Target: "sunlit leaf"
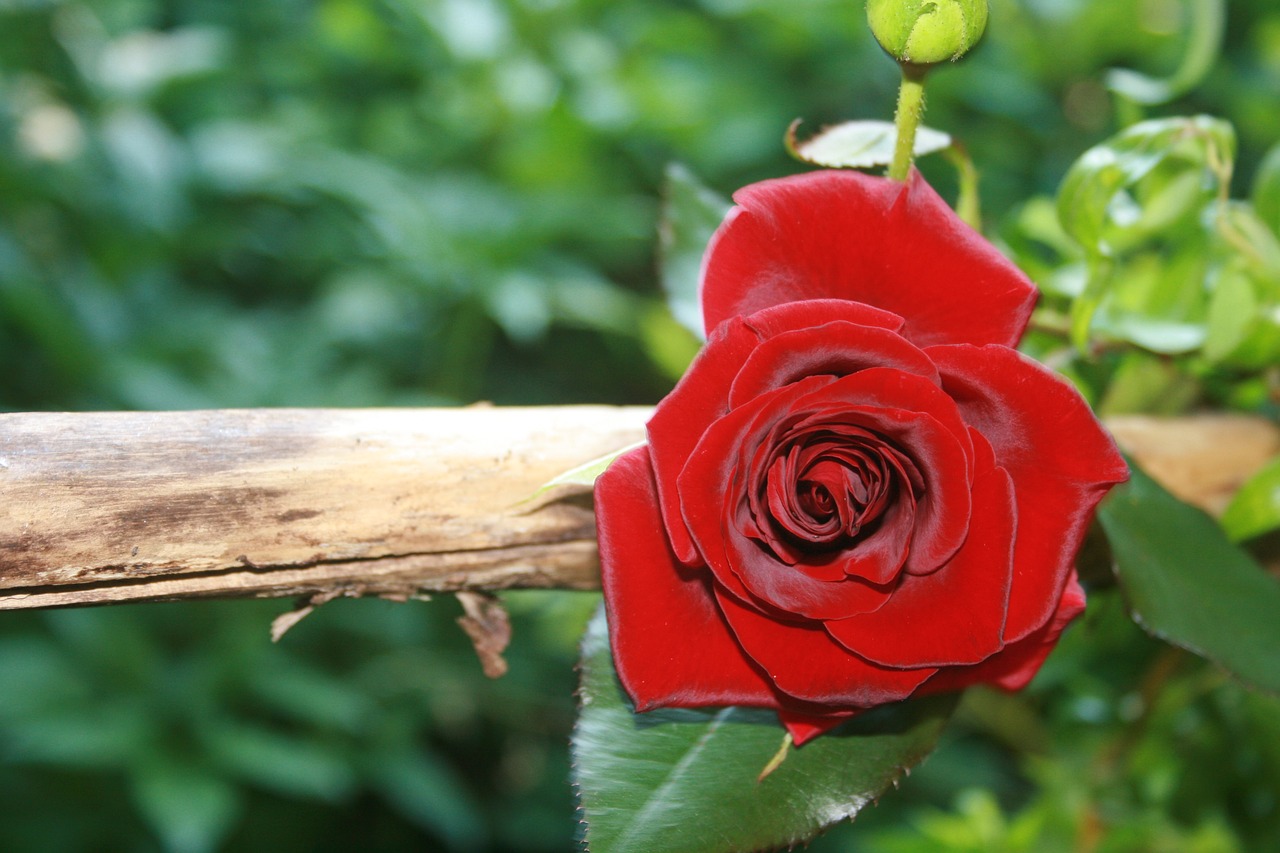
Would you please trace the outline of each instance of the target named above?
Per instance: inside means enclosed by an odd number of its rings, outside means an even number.
[[[1234,496],[1223,515],[1221,521],[1223,528],[1231,538],[1238,541],[1247,539],[1267,533],[1280,527],[1280,458],[1276,458],[1246,482]]]
[[[834,823],[853,816],[892,786],[931,751],[955,703],[954,697],[942,696],[878,709],[789,753],[760,783],[756,780],[778,753],[784,732],[773,712],[733,708],[703,711],[679,710],[634,714],[614,675],[603,610],[590,624],[583,646],[581,699],[582,707],[573,738],[575,777],[586,825],[586,842],[592,853],[729,853],[787,847],[807,840]]]
[[[1129,483],[1118,488],[1102,503],[1098,515],[1113,550],[1116,574],[1137,621],[1150,633],[1213,661],[1238,678],[1275,693],[1280,691],[1280,583],[1228,539],[1219,526],[1204,513],[1177,500],[1136,467]]]
[[[788,128],[785,140],[789,152],[798,159],[809,164],[833,168],[868,168],[888,165],[892,162],[897,138],[896,127],[892,122],[873,120],[850,121],[824,128],[817,134],[805,141],[798,141],[796,135],[799,119]],[[918,158],[947,148],[953,142],[948,134],[921,125],[914,140],[914,156]]]

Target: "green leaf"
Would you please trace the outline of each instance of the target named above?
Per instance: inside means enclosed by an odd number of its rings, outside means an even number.
[[[375,761],[370,762],[374,784],[397,810],[415,823],[443,837],[451,850],[478,850],[485,846],[487,832],[476,804],[463,783],[446,763],[432,753],[404,744],[402,749],[384,749]]]
[[[209,853],[217,848],[225,836],[233,829],[241,808],[241,802],[235,787],[225,780],[186,761],[156,757],[144,763],[133,775],[133,794],[141,814],[160,838],[164,849],[170,853]]]
[[[1276,458],[1247,481],[1236,494],[1222,516],[1221,523],[1228,536],[1237,541],[1248,539],[1280,528],[1280,458]]]
[[[701,340],[705,340],[698,290],[702,258],[711,237],[731,207],[731,203],[700,182],[688,168],[673,162],[666,168],[663,199],[658,228],[660,278],[667,302],[675,318]]]
[[[1215,662],[1233,675],[1260,688],[1280,694],[1280,584],[1243,551],[1229,541],[1219,526],[1204,513],[1177,500],[1141,471],[1132,467],[1131,482],[1114,490],[1100,507],[1098,516],[1112,547],[1116,574],[1130,604],[1135,620],[1153,635]]]
[[[1116,254],[1114,226],[1135,228],[1145,235],[1161,231],[1171,219],[1185,213],[1194,196],[1187,198],[1189,182],[1176,180],[1186,168],[1196,172],[1234,160],[1235,136],[1230,123],[1208,116],[1155,119],[1132,126],[1084,153],[1069,169],[1058,191],[1058,213],[1064,229],[1090,253],[1109,257]],[[1177,156],[1179,166],[1149,199],[1136,199],[1125,191],[1152,175],[1167,159]],[[1149,221],[1143,219],[1144,208],[1150,208]]]
[[[1271,229],[1276,235],[1280,237],[1280,143],[1276,143],[1266,154],[1255,175],[1251,190],[1251,198],[1256,213]]]
[[[1115,288],[1116,261],[1130,250],[1158,240],[1171,240],[1177,223],[1188,223],[1199,234],[1205,230],[1199,223],[1222,182],[1227,179],[1235,150],[1234,131],[1229,123],[1204,115],[1153,120],[1137,124],[1085,152],[1069,169],[1058,191],[1057,208],[1062,229],[1083,248],[1089,272],[1086,288],[1071,306],[1071,340],[1083,350],[1096,315]],[[1154,344],[1165,351],[1196,345],[1187,327],[1139,328],[1144,345]],[[1185,317],[1165,317],[1159,319],[1183,325]],[[1126,338],[1135,330],[1131,323],[1125,329]]]
[[[785,733],[773,712],[739,708],[700,711],[670,710],[636,715],[618,683],[612,663],[603,609],[590,624],[583,645],[581,711],[573,736],[575,778],[585,819],[588,848],[596,853],[719,853],[772,849],[802,842],[875,800],[932,750],[955,704],[955,696],[941,696],[877,709],[795,750],[760,783],[756,779],[778,752]]]
[[[785,139],[787,149],[794,157],[809,164],[833,168],[868,168],[888,165],[892,162],[896,140],[896,129],[894,123],[875,120],[849,121],[825,128],[805,142],[798,142],[795,134],[800,121],[796,120],[788,129]],[[953,143],[948,134],[920,125],[914,143],[914,155],[918,157],[946,149]]]
[[[1280,284],[1259,278],[1241,258],[1230,261],[1219,271],[1209,305],[1207,338],[1203,354],[1212,362],[1252,370],[1263,370],[1275,364],[1280,357]]]
[[[226,720],[211,721],[201,729],[202,741],[209,754],[215,756],[221,770],[230,776],[287,796],[335,802],[347,797],[357,786],[349,760],[339,742],[279,733],[256,724]]]
[[[641,441],[593,459],[560,474],[545,483],[532,495],[520,503],[525,503],[535,500],[560,487],[570,486],[593,487],[596,480],[616,458],[632,450],[645,445],[646,441]]]
[[[1180,67],[1168,78],[1156,78],[1128,69],[1113,69],[1107,74],[1106,81],[1108,88],[1142,105],[1152,106],[1167,103],[1192,89],[1204,79],[1220,55],[1226,22],[1226,0],[1192,0],[1186,48]]]

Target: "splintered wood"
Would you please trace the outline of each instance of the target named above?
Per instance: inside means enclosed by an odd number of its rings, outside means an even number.
[[[518,588],[592,589],[599,585],[594,518],[588,487],[564,487],[530,500],[543,484],[569,469],[642,440],[648,408],[580,407],[363,410],[260,410],[150,413],[0,414],[0,610],[167,599],[307,596],[312,603],[343,595],[377,595],[404,598],[425,593]],[[1280,431],[1265,421],[1224,416],[1170,420],[1124,418],[1107,421],[1123,448],[1178,495],[1215,511],[1242,481],[1280,450]]]

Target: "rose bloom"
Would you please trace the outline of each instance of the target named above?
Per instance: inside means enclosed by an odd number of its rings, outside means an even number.
[[[648,444],[618,458],[596,483],[604,595],[617,673],[637,709],[739,705],[774,709],[800,744],[864,709],[980,683],[1018,690],[1032,678],[1065,627],[1085,606],[1073,562],[1098,500],[1127,474],[1126,465],[1082,398],[1069,384],[1015,350],[1037,297],[1033,284],[951,210],[916,173],[906,184],[856,173],[827,171],[759,183],[739,191],[704,260],[700,294],[709,341],[648,423]]]

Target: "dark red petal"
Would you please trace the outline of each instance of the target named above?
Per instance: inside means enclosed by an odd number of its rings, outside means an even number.
[[[750,355],[733,381],[728,405],[736,407],[764,392],[812,375],[842,376],[873,367],[890,368],[922,376],[938,385],[937,370],[925,353],[894,332],[886,329],[857,325],[843,321],[837,321],[778,334],[762,342]]]
[[[925,480],[924,494],[917,496],[913,536],[906,565],[909,572],[926,573],[943,564],[962,544],[969,523],[973,449],[969,432],[951,399],[931,382],[914,375],[886,369],[870,369],[839,379],[796,403],[796,408],[824,408],[806,424],[822,423],[835,413],[846,421],[878,433],[912,461]]]
[[[1013,643],[1044,625],[1053,614],[1096,506],[1111,486],[1128,478],[1127,465],[1081,396],[1066,382],[1032,360],[1004,347],[946,346],[927,350],[942,371],[944,388],[955,399],[965,420],[990,441],[997,464],[1007,469],[1013,480],[1019,515],[1013,581],[1005,633],[1006,643]]]
[[[989,243],[962,221],[916,172],[906,184],[854,172],[820,171],[753,184],[735,193],[736,204],[711,240],[704,262],[700,291],[705,326],[709,331],[727,319],[783,303],[822,298],[850,299],[890,311],[906,319],[903,335],[920,346],[944,343],[1017,344],[1034,304],[1037,292],[1024,275]]]
[[[708,427],[679,477],[677,489],[686,526],[699,552],[721,583],[744,601],[758,601],[783,611],[816,619],[843,618],[879,607],[890,590],[886,583],[905,564],[931,570],[945,563],[964,541],[970,517],[969,433],[948,397],[927,379],[891,370],[871,369],[836,380],[817,376],[763,395],[730,412]],[[844,551],[848,572],[859,577],[835,583],[794,570],[754,541],[740,519],[750,484],[750,463],[761,444],[778,440],[774,434],[780,422],[792,423],[791,430],[854,427],[877,434],[885,446],[881,453],[910,455],[912,469],[924,477],[913,515],[901,511],[885,512],[886,527]],[[904,542],[910,533],[909,553],[883,548],[892,541]],[[909,498],[899,495],[896,505],[900,511]]]
[[[779,622],[761,614],[717,590],[719,603],[726,618],[743,649],[765,672],[782,693],[807,702],[818,703],[842,710],[871,707],[904,699],[938,670],[934,667],[911,670],[880,667],[857,656],[835,642],[820,625]]]
[[[874,612],[825,623],[828,631],[837,641],[870,661],[889,667],[943,666],[978,663],[1001,650],[1012,563],[1015,522],[1013,486],[1006,472],[993,468],[978,478],[973,487],[973,515],[966,543],[944,567],[929,575],[905,577],[885,604]]]
[[[762,340],[793,330],[812,327],[835,321],[842,321],[861,326],[876,327],[899,333],[905,324],[903,318],[891,312],[869,304],[843,299],[816,298],[802,301],[789,301],[771,305],[745,317],[749,325],[756,330]]]
[[[782,709],[778,713],[779,719],[791,735],[793,742],[797,747],[837,727],[858,714],[854,711],[849,711],[827,715],[811,715]]]
[[[634,449],[615,460],[596,482],[595,493],[603,588],[613,653],[619,677],[639,712],[665,706],[686,707],[739,704],[776,709],[778,700],[769,682],[749,661],[726,625],[711,591],[710,577],[705,569],[689,569],[678,562],[663,535],[650,461],[645,447]]]
[[[1059,602],[1052,619],[1036,631],[976,666],[942,669],[919,689],[919,695],[928,695],[960,689],[976,684],[989,684],[1011,691],[1020,690],[1030,682],[1054,647],[1065,627],[1085,609],[1085,596],[1074,570],[1070,573],[1062,598]]]
[[[715,575],[718,583],[743,601],[766,610],[777,608],[790,613],[828,612],[843,616],[880,606],[889,591],[853,581],[822,582],[792,568],[761,549],[738,523],[738,509],[744,503],[746,467],[751,454],[776,421],[786,418],[795,400],[832,381],[827,377],[812,378],[761,396],[748,405],[731,411],[708,428],[678,479],[678,495],[686,526],[696,544],[697,550]]]
[[[670,394],[660,402],[647,424],[650,453],[653,462],[663,521],[676,557],[689,566],[702,562],[686,530],[676,492],[677,478],[708,425],[727,411],[729,391],[739,369],[759,341],[758,333],[740,320],[719,327]]]

